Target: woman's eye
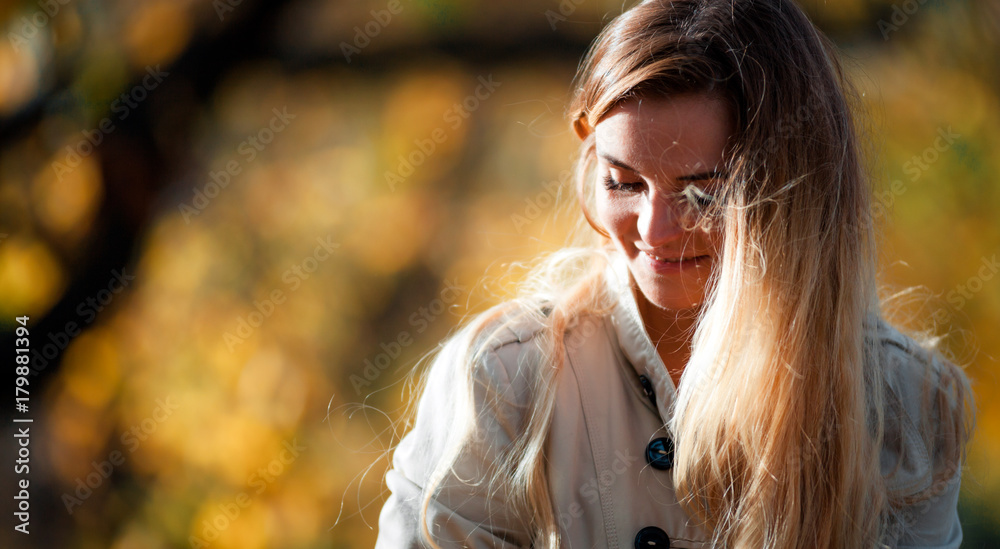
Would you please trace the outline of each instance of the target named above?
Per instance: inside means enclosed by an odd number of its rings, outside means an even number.
[[[641,191],[641,190],[645,183],[637,183],[619,182],[613,179],[612,175],[606,175],[604,179],[604,183],[607,190],[612,191],[618,191],[632,193]]]
[[[706,208],[710,206],[715,202],[716,197],[693,185],[689,185],[684,189],[683,193],[688,200],[690,202],[702,208]]]

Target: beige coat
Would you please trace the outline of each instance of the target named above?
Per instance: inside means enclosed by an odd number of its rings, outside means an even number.
[[[568,363],[557,379],[556,404],[546,451],[550,486],[565,548],[695,547],[708,547],[706,533],[691,522],[676,500],[666,446],[653,442],[668,438],[663,410],[670,410],[676,390],[641,322],[632,293],[624,282],[615,286],[620,298],[613,315],[582,319],[567,335]],[[881,465],[883,473],[898,465],[889,487],[909,493],[932,488],[934,497],[905,511],[906,522],[894,547],[958,548],[963,536],[956,511],[960,476],[931,487],[931,450],[925,447],[914,426],[919,410],[923,370],[916,344],[887,325],[881,342],[889,357],[888,372],[892,391],[899,396],[909,417],[886,421],[887,439],[897,437],[910,447],[910,459],[898,464],[898,451],[884,450]],[[455,345],[446,345],[432,366],[428,385],[420,400],[414,429],[401,440],[386,478],[391,494],[381,511],[377,549],[420,547],[418,514],[421,492],[453,423],[447,411],[461,374],[455,375]],[[462,479],[479,478],[484,467],[517,433],[509,427],[523,425],[523,403],[528,390],[518,369],[537,367],[543,357],[532,341],[541,327],[524,323],[510,328],[485,356],[482,380],[504,392],[506,405],[481,415],[480,425],[490,436],[461,457],[457,469]],[[429,521],[441,547],[504,548],[529,547],[530,536],[501,495],[483,485],[474,486],[453,480],[429,508]],[[609,280],[627,281],[627,266],[620,260],[609,271]]]

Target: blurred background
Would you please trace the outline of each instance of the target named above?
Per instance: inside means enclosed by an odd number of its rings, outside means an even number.
[[[510,264],[562,246],[578,215],[564,186],[576,143],[562,115],[575,69],[590,40],[624,6],[608,0],[295,0],[42,0],[0,2],[0,339],[5,357],[14,354],[17,317],[27,316],[32,366],[25,409],[15,410],[13,361],[5,366],[0,547],[145,548],[372,547],[384,494],[385,450],[399,438],[392,425],[403,411],[410,371],[460,321],[509,295],[518,272]],[[900,309],[913,325],[945,333],[944,347],[968,367],[981,413],[965,476],[960,511],[968,547],[1000,547],[1000,413],[995,370],[1000,319],[1000,2],[993,0],[807,0],[803,5],[817,24],[837,42],[864,99],[885,234],[883,272],[887,291],[918,287]],[[19,480],[30,480],[30,535],[14,531]],[[18,429],[30,425],[30,473],[15,472]]]

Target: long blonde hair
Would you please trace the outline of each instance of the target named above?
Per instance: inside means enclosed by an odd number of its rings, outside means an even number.
[[[879,333],[883,323],[876,287],[876,250],[871,181],[865,170],[849,98],[855,98],[831,44],[790,0],[648,0],[629,9],[609,24],[592,45],[577,76],[567,116],[582,142],[576,170],[576,191],[590,235],[577,234],[578,244],[540,259],[525,281],[519,299],[479,317],[463,329],[468,390],[453,410],[457,417],[474,418],[477,369],[486,344],[510,323],[530,320],[544,327],[540,341],[548,360],[529,370],[531,391],[523,432],[493,470],[491,489],[503,489],[532,532],[534,547],[556,548],[560,538],[549,491],[543,453],[553,412],[555,375],[565,364],[564,335],[582,314],[607,312],[612,305],[602,278],[611,248],[607,232],[593,216],[595,151],[593,128],[618,103],[640,97],[664,97],[684,93],[704,93],[725,99],[736,122],[725,184],[715,204],[725,242],[693,335],[690,360],[682,375],[669,427],[677,441],[673,480],[683,508],[706,529],[716,545],[735,548],[870,547],[883,543],[898,507],[914,501],[891,492],[878,466],[887,411],[884,359]],[[965,418],[968,383],[961,369],[946,361],[936,392],[950,463],[961,462],[968,434]],[[453,435],[425,490],[421,516],[424,520],[436,487],[477,433],[467,420]],[[425,524],[425,538],[436,547]]]

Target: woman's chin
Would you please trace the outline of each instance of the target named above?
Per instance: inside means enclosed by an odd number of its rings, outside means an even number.
[[[642,296],[636,296],[658,309],[677,312],[697,312],[702,306],[704,299],[700,294],[694,295],[690,293],[681,291],[666,291],[658,290],[646,291],[640,285],[639,292]]]
[[[689,299],[679,298],[672,299],[667,299],[652,301],[650,302],[656,307],[668,311],[679,313],[695,313],[701,308],[702,302]]]

